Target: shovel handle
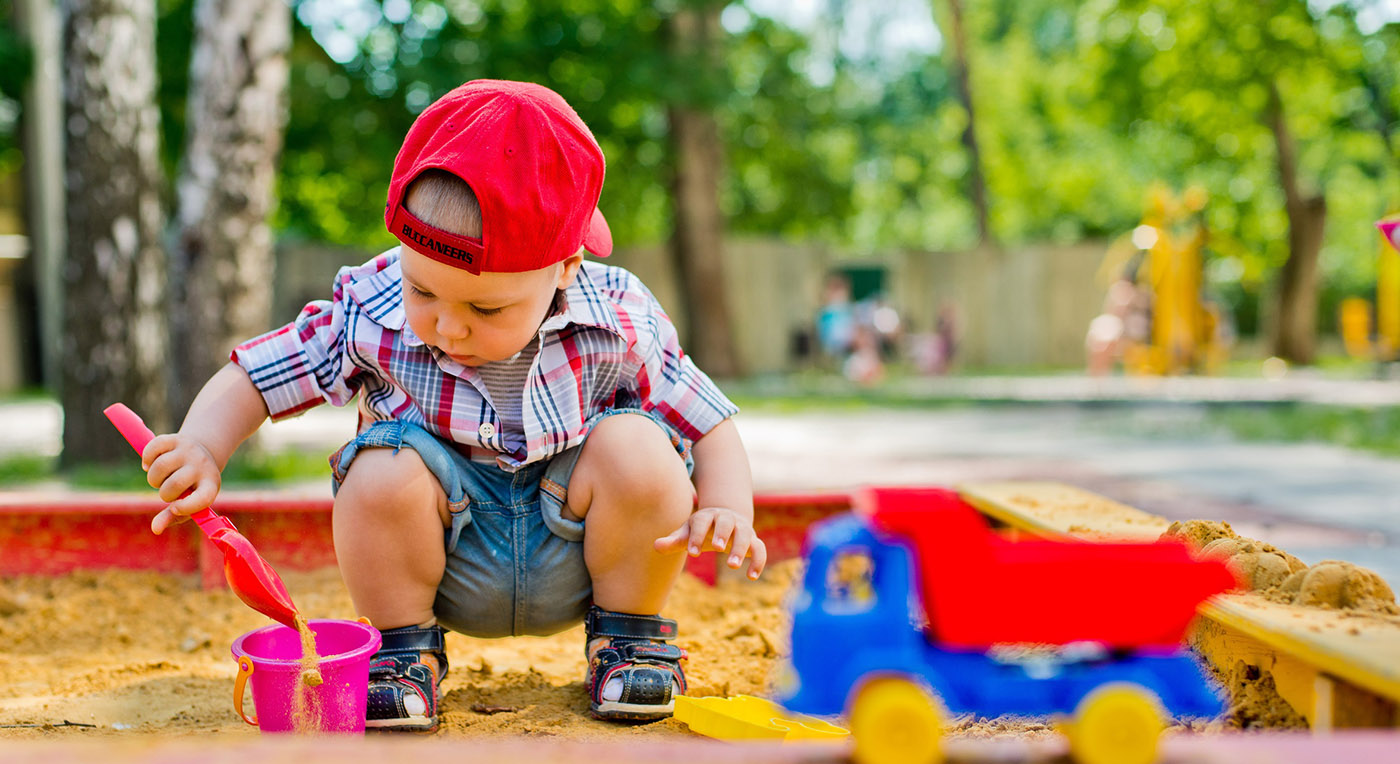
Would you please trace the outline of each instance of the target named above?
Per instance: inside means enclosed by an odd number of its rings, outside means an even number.
[[[139,454],[143,453],[150,440],[154,438],[154,434],[144,423],[138,415],[123,403],[115,403],[104,409],[104,413],[120,433],[135,450]]]
[[[115,403],[104,409],[104,413],[120,433],[140,456],[155,434],[149,429],[138,415],[123,403]],[[204,529],[209,520],[223,519],[209,507],[190,514],[191,518],[209,535],[215,528]],[[184,493],[181,498],[190,493],[192,489]]]

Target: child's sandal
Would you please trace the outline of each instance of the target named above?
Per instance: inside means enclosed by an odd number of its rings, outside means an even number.
[[[686,651],[665,642],[677,636],[676,622],[665,618],[605,611],[593,605],[585,617],[586,647],[596,638],[607,638],[606,642],[590,657],[587,684],[592,715],[600,719],[652,721],[669,717],[674,713],[676,695],[683,695],[687,688],[681,662],[687,659]]]
[[[381,631],[382,647],[371,657],[365,727],[372,730],[435,731],[438,725],[438,688],[441,680],[446,678],[448,667],[444,641],[444,630],[436,625],[428,628],[408,627]],[[432,666],[424,662],[423,653],[436,657],[441,676],[436,676]]]

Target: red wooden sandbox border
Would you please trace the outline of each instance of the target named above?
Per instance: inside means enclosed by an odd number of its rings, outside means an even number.
[[[78,570],[128,569],[175,573],[198,572],[206,589],[224,586],[221,556],[192,523],[183,523],[158,536],[149,532],[150,519],[164,506],[154,495],[95,493],[0,492],[0,576],[33,575],[59,575]],[[220,495],[215,509],[229,518],[277,570],[308,570],[335,565],[330,519],[332,498],[313,494],[226,491]],[[851,508],[851,494],[844,492],[816,493],[765,493],[755,496],[755,528],[768,547],[770,562],[799,556],[807,528],[812,522]],[[686,570],[709,583],[714,583],[720,567],[713,552],[689,559]]]

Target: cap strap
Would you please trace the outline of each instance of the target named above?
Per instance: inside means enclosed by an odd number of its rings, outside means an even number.
[[[429,225],[416,217],[400,204],[395,211],[389,226],[392,233],[406,246],[432,259],[476,274],[480,274],[484,259],[484,247],[481,239],[462,236]]]

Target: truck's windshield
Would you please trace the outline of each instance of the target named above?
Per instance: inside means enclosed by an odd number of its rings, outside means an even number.
[[[873,583],[874,563],[870,550],[863,547],[846,547],[835,552],[826,574],[825,596],[823,606],[828,613],[847,613],[868,610],[876,604],[876,593]]]

